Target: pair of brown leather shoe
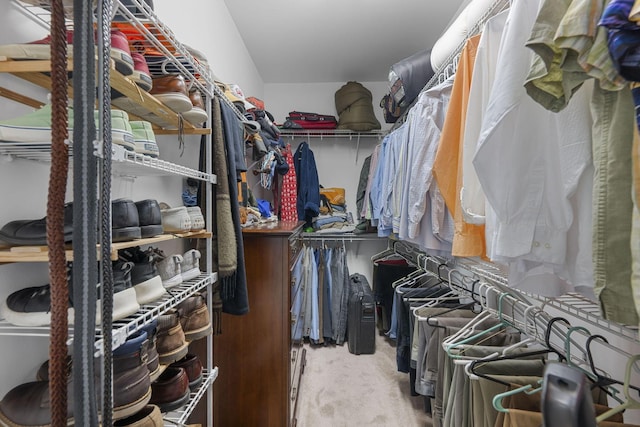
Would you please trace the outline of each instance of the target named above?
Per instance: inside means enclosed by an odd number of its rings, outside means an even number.
[[[146,331],[139,331],[134,334],[121,346],[113,352],[113,419],[116,420],[129,417],[137,413],[147,405],[151,397],[152,393],[150,374],[148,366],[148,340]],[[0,424],[14,426],[51,425],[51,411],[49,395],[49,365],[48,361],[41,365],[37,372],[38,381],[30,382],[19,385],[8,392],[0,402]],[[67,402],[67,417],[70,423],[74,418],[72,360],[68,355],[67,362],[68,367]],[[96,394],[101,394],[99,358],[94,369]]]
[[[183,76],[179,74],[169,74],[163,76],[154,78],[152,88],[149,93],[176,113],[184,113],[192,109],[192,103],[190,98],[187,84]]]
[[[189,342],[202,338],[212,333],[212,327],[210,319],[209,309],[206,304],[206,299],[202,294],[197,293],[186,299],[175,308],[163,315],[159,316],[158,321],[157,343],[156,343],[160,364],[167,365],[177,361],[181,359],[187,355]]]
[[[156,381],[151,384],[152,390],[151,403],[159,406],[161,412],[166,412],[174,410],[184,405],[189,400],[190,392],[194,392],[200,385],[203,379],[203,367],[198,357],[194,354],[187,354],[184,358],[168,366]]]

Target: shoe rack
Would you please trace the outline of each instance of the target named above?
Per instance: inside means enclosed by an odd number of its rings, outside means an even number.
[[[208,68],[196,60],[174,35],[156,16],[146,3],[141,0],[132,0],[127,3],[138,9],[135,15],[118,0],[114,0],[114,12],[125,19],[118,23],[120,29],[139,35],[138,46],[145,49],[152,49],[166,56],[167,60],[198,88],[209,106],[214,94],[231,106],[239,117],[244,118],[213,82],[212,75]],[[195,293],[210,289],[217,280],[217,273],[212,271],[211,242],[213,218],[210,208],[205,212],[206,226],[204,231],[161,235],[156,237],[125,242],[111,243],[111,259],[117,259],[118,250],[129,247],[142,246],[178,239],[204,239],[207,254],[206,271],[197,277],[174,287],[160,299],[142,307],[136,314],[113,323],[111,341],[113,350],[123,344],[128,337],[159,316],[167,312]],[[192,124],[172,111],[150,94],[140,89],[132,80],[118,72],[112,62],[109,85],[127,98],[126,105],[131,106],[130,119],[151,121],[155,135],[193,134],[206,136],[209,148],[211,130],[208,126],[210,119],[203,126]],[[134,178],[144,176],[173,176],[179,179],[193,178],[207,184],[205,193],[209,206],[213,203],[212,186],[216,184],[216,178],[210,161],[202,171],[126,150],[122,147],[114,144],[112,151],[112,175]],[[186,425],[197,404],[212,386],[217,377],[219,368],[212,366],[211,337],[207,337],[207,360],[203,360],[203,383],[196,390],[192,390],[187,404],[179,409],[163,415],[166,425]],[[0,56],[0,72],[9,73],[46,90],[51,90],[50,61],[46,60],[13,61]],[[1,142],[0,155],[9,159],[17,158],[40,162],[48,162],[51,158],[50,145],[42,144]],[[46,246],[0,246],[0,264],[7,263],[47,262],[49,254]],[[0,335],[48,336],[49,327],[29,328],[15,326],[0,320]],[[23,10],[25,16],[48,28],[50,23],[50,15],[47,10],[16,0],[12,2]],[[42,103],[28,96],[1,88],[0,95],[32,107],[40,107]],[[95,355],[101,355],[105,339],[98,329],[95,336]],[[211,425],[212,407],[207,402],[207,425]],[[66,252],[67,260],[73,260],[73,251],[70,246]],[[207,292],[208,306],[211,307],[211,292]],[[95,148],[94,155],[102,158],[100,150]],[[69,96],[73,96],[73,88],[69,85]],[[73,340],[73,329],[69,330],[69,337]],[[142,119],[135,114],[144,112]],[[73,72],[71,60],[68,69]],[[74,28],[69,20],[68,29]]]

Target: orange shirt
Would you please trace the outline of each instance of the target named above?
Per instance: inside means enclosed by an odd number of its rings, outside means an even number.
[[[474,62],[480,35],[476,35],[468,39],[461,53],[456,73],[442,133],[434,164],[433,173],[448,208],[452,213],[455,225],[452,255],[464,257],[475,256],[485,256],[485,230],[484,225],[475,225],[464,222],[459,195],[462,185],[462,149],[465,123]]]

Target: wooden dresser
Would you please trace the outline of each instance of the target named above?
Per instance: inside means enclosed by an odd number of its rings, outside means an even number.
[[[296,247],[297,239],[302,223],[281,223],[243,229],[243,236],[250,309],[249,313],[243,316],[223,315],[222,323],[223,331],[222,335],[214,337],[213,347],[214,363],[219,369],[219,375],[214,384],[214,427],[283,427],[295,425],[295,410],[300,379],[304,365],[304,352],[300,343],[292,344],[291,336],[292,324],[290,313],[292,285],[291,271],[298,251]]]

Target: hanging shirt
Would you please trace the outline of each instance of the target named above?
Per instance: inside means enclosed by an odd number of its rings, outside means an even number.
[[[468,99],[476,52],[480,36],[479,34],[468,39],[460,56],[444,125],[434,164],[433,173],[446,203],[447,207],[452,213],[455,225],[452,253],[455,256],[484,256],[485,252],[484,227],[466,223],[463,219],[459,198],[460,190],[462,186],[462,164],[461,151]]]
[[[497,63],[495,81],[488,104],[473,164],[488,201],[495,212],[497,222],[493,245],[496,256],[511,259],[520,257],[532,261],[561,264],[565,262],[567,247],[567,232],[573,221],[573,212],[569,198],[576,190],[580,178],[590,160],[590,130],[589,93],[585,90],[578,91],[567,108],[558,113],[549,112],[527,96],[523,86],[534,52],[524,46],[533,25],[539,5],[537,1],[517,0],[512,4],[502,38],[502,45]]]
[[[467,108],[467,113],[464,130],[462,153],[462,186],[460,194],[460,200],[463,217],[465,221],[471,224],[485,224],[485,196],[472,163],[476,150],[482,124],[483,116],[487,106],[494,81],[501,39],[508,15],[508,9],[488,20],[483,29],[478,46],[471,83]]]
[[[401,207],[404,211],[401,217],[400,238],[415,238],[419,234],[421,220],[427,209],[429,193],[433,181],[433,166],[453,83],[453,79],[449,79],[443,83],[433,87],[421,94],[413,107],[408,118],[411,123],[408,140],[407,163],[407,171],[404,182],[404,200]]]

